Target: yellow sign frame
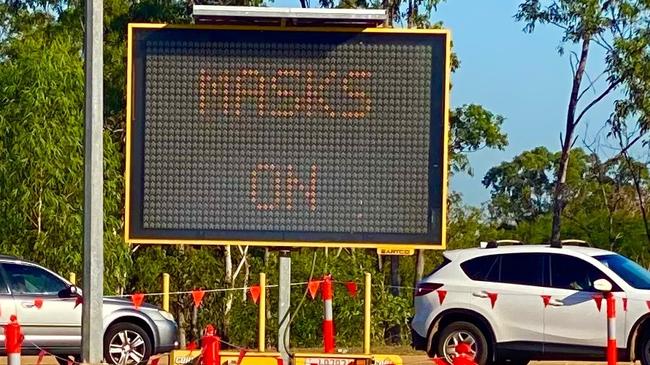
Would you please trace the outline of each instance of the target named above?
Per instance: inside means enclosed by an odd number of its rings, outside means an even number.
[[[443,106],[443,164],[441,214],[441,241],[439,245],[421,243],[405,244],[345,242],[300,242],[295,247],[320,248],[326,247],[331,248],[345,247],[366,248],[384,250],[388,252],[421,249],[431,249],[442,250],[446,249],[446,236],[448,181],[448,154],[451,62],[451,31],[447,29],[370,28],[336,27],[266,26],[185,24],[143,23],[129,23],[127,38],[127,71],[126,94],[126,145],[125,178],[125,213],[124,240],[129,244],[188,245],[244,245],[274,247],[282,247],[293,246],[289,243],[284,241],[225,241],[182,239],[149,239],[133,238],[129,237],[130,225],[130,209],[131,143],[131,123],[133,119],[133,86],[134,82],[133,61],[133,34],[136,29],[187,29],[226,30],[277,31],[290,32],[294,31],[307,32],[346,32],[400,34],[435,34],[444,35],[446,40],[445,55],[445,84]]]

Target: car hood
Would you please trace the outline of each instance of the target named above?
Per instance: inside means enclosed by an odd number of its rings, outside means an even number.
[[[125,307],[129,307],[134,308],[134,304],[130,298],[120,297],[103,297],[103,304],[108,306]],[[148,303],[143,303],[140,307],[142,309],[160,309],[156,306]]]

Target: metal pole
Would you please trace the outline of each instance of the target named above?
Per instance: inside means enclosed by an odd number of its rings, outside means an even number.
[[[258,322],[259,320],[258,329],[258,352],[265,352],[266,348],[265,346],[266,342],[265,336],[266,308],[266,273],[260,273],[259,281],[260,291],[259,305],[259,309]]]
[[[365,355],[369,355],[371,351],[371,273],[365,273],[364,296],[364,335],[363,350]]]
[[[323,335],[324,353],[335,353],[335,340],[333,314],[333,294],[332,279],[330,274],[327,274],[323,279],[321,295],[322,295],[324,307],[323,328]]]
[[[162,283],[163,301],[162,306],[165,311],[169,312],[170,302],[170,275],[167,273],[163,273],[162,278]]]
[[[616,329],[616,299],[613,294],[610,292],[606,294],[607,314],[607,331],[608,335],[607,348],[607,365],[617,365],[617,352]]]
[[[84,250],[83,291],[84,300],[82,314],[82,358],[84,363],[99,364],[103,357],[103,274],[104,269],[103,252],[103,0],[85,0],[85,101],[84,184]]]
[[[291,272],[291,260],[290,251],[286,250],[280,251],[279,264],[279,318],[278,347],[283,360],[283,364],[290,364],[289,349],[290,330],[289,325],[290,319],[290,315],[289,311],[290,307],[290,294]]]

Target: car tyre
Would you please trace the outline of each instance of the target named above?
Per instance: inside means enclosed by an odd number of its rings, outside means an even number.
[[[639,347],[640,355],[638,359],[640,360],[641,364],[642,365],[650,365],[650,335],[647,334],[643,336],[639,342]]]
[[[104,339],[104,359],[106,363],[113,365],[132,365],[147,364],[152,352],[152,342],[149,336],[144,329],[134,323],[122,322],[110,326],[106,332]]]
[[[437,356],[446,359],[450,364],[456,355],[454,348],[459,342],[465,342],[469,344],[475,361],[478,365],[487,365],[490,351],[489,345],[486,337],[478,327],[472,323],[461,321],[453,322],[445,327],[440,333],[438,337],[438,342],[435,347]]]

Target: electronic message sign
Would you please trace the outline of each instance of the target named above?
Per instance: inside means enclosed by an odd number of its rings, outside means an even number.
[[[447,99],[449,68],[449,34],[443,30],[423,30],[210,26],[174,26],[138,24],[129,26],[128,83],[126,241],[132,243],[241,244],[288,247],[306,246],[443,248],[445,242]]]

